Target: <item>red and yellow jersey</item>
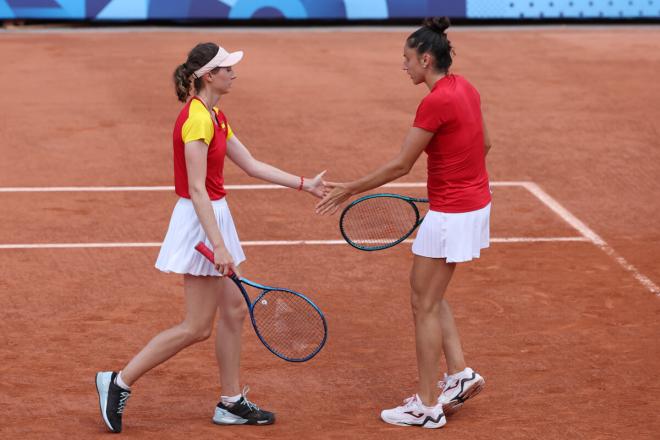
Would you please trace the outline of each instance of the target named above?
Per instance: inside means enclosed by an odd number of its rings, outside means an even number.
[[[232,137],[233,133],[224,114],[215,106],[213,110],[216,115],[217,123],[199,98],[193,97],[183,108],[178,116],[174,127],[173,136],[175,191],[180,197],[189,198],[188,179],[185,158],[185,143],[197,140],[204,141],[208,146],[206,181],[206,189],[211,200],[219,200],[225,196],[223,171],[227,145],[227,141]]]

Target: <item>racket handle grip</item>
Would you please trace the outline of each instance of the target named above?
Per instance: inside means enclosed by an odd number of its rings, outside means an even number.
[[[205,243],[200,241],[195,247],[195,249],[199,252],[205,257],[212,263],[214,263],[214,254],[212,250],[207,246],[206,247]]]
[[[200,241],[195,247],[195,249],[199,252],[212,263],[215,264],[214,257],[214,253],[209,247],[205,245],[205,243]],[[234,275],[234,271],[230,271],[227,275],[231,277],[232,276]]]

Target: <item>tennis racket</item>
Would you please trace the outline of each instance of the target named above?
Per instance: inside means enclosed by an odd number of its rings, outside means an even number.
[[[327,325],[323,313],[311,300],[299,293],[288,289],[265,286],[239,277],[232,272],[229,276],[239,289],[247,303],[252,324],[257,336],[267,349],[277,356],[289,362],[303,362],[312,359],[323,347],[327,338]],[[201,241],[194,247],[210,261],[214,263],[214,253]],[[261,292],[252,303],[244,286],[249,286]]]
[[[416,203],[428,203],[428,199],[420,198],[413,198],[395,194],[381,193],[364,196],[350,203],[343,211],[340,218],[340,230],[343,237],[351,246],[364,251],[372,251],[390,248],[403,241],[412,234],[423,219]]]

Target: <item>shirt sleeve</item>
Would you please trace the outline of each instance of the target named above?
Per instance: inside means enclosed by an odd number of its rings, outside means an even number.
[[[413,125],[415,127],[423,129],[430,132],[437,132],[443,124],[442,107],[438,101],[427,96],[422,101],[418,107]]]
[[[214,128],[210,115],[198,114],[190,116],[183,125],[182,130],[182,138],[184,143],[185,143],[197,140],[202,140],[209,146],[214,134]]]

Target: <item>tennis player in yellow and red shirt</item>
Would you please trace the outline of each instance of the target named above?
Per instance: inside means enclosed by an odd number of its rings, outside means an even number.
[[[220,376],[222,394],[213,416],[215,424],[272,424],[275,419],[273,413],[261,409],[246,398],[247,388],[241,392],[239,381],[239,365],[241,346],[241,331],[247,311],[245,302],[233,282],[224,276],[231,272],[238,273],[238,267],[245,258],[225,196],[223,169],[226,156],[249,175],[276,184],[308,192],[320,198],[324,191],[323,172],[311,179],[293,175],[255,159],[232,131],[226,117],[217,105],[221,96],[229,93],[236,76],[232,67],[244,57],[241,51],[230,53],[213,43],[202,43],[191,49],[186,62],[177,67],[174,73],[175,88],[179,100],[185,104],[176,121],[173,134],[175,192],[180,197],[173,211],[168,230],[155,265],[161,271],[182,274],[185,297],[185,318],[180,324],[157,334],[120,372],[108,371],[96,373],[96,383],[102,417],[110,432],[121,432],[123,412],[133,384],[144,374],[192,344],[205,340],[211,335],[215,317],[219,314],[215,347]],[[208,261],[193,248],[201,240],[214,250],[214,264]],[[191,99],[190,93],[193,88],[195,92]]]

